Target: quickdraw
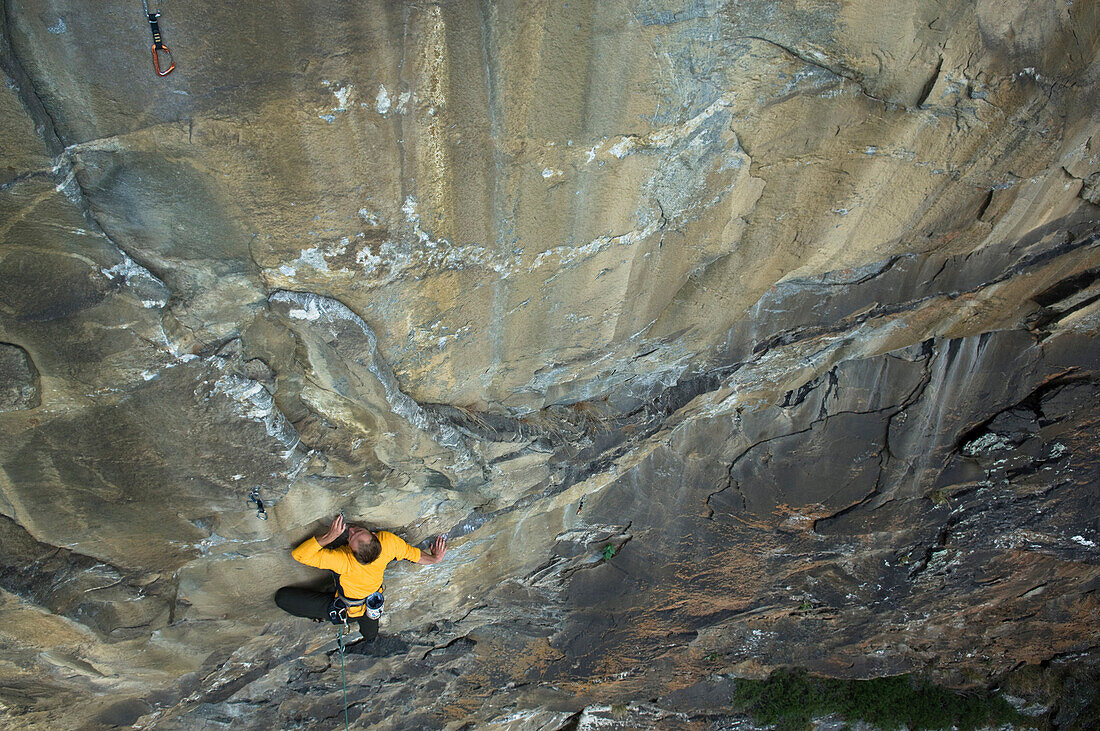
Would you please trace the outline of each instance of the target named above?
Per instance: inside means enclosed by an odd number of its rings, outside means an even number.
[[[249,502],[255,504],[257,508],[256,517],[262,520],[267,520],[268,516],[263,502],[260,496],[260,488],[257,486],[252,489],[248,498]]]
[[[175,64],[170,50],[163,42],[158,21],[160,13],[150,11],[147,0],[142,0],[143,7],[151,29],[153,40],[151,48],[154,68],[158,76],[166,76],[174,70]],[[161,70],[161,56],[166,56],[169,64],[167,69]]]

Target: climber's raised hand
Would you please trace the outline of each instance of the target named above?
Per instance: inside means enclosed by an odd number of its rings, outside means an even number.
[[[426,565],[430,565],[435,564],[442,560],[446,551],[446,535],[439,535],[432,543],[430,551],[421,551],[421,557],[418,563]]]
[[[322,546],[326,546],[340,537],[346,529],[346,523],[342,514],[338,514],[333,520],[330,526],[326,532],[317,538],[318,543]]]

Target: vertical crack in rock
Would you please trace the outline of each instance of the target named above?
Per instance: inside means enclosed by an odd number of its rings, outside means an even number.
[[[31,119],[49,154],[57,159],[63,155],[65,147],[58,134],[52,117],[42,101],[32,80],[16,54],[12,43],[10,26],[11,4],[10,0],[4,0],[0,7],[0,67],[8,77],[21,102]]]
[[[783,51],[806,64],[823,70],[854,83],[859,92],[864,96],[893,108],[904,108],[904,105],[876,96],[866,90],[863,77],[855,72],[836,63],[831,63],[819,51],[803,51],[762,36],[752,35],[740,36],[740,38],[759,41],[770,45]]]
[[[706,518],[713,521],[715,512],[710,503],[713,498],[721,494],[732,487],[741,499],[742,511],[748,512],[748,506],[746,496],[740,491],[738,483],[733,477],[733,470],[744,457],[758,447],[771,442],[811,431],[814,424],[819,423],[825,419],[817,419],[804,429],[784,433],[754,443],[745,449],[732,460],[727,469],[726,485],[709,494],[704,501],[704,505],[707,510]]]
[[[890,458],[895,456],[890,446],[891,442],[891,432],[895,419],[907,419],[907,410],[920,401],[923,397],[932,380],[932,365],[935,358],[935,343],[932,338],[921,343],[921,353],[922,369],[921,378],[913,389],[898,407],[896,412],[890,415],[887,421],[887,426],[885,436],[885,449]]]
[[[63,193],[77,208],[91,229],[100,235],[116,249],[123,261],[114,268],[122,268],[119,272],[127,283],[133,275],[154,283],[156,287],[165,292],[169,291],[162,278],[154,275],[148,263],[136,263],[136,259],[107,234],[86,192],[78,180],[77,167],[70,151],[62,140],[52,115],[40,96],[33,80],[27,72],[15,52],[11,37],[10,21],[12,2],[5,0],[0,9],[0,67],[8,77],[21,103],[31,120],[49,155],[54,158],[54,167],[47,173],[56,185],[57,190]]]

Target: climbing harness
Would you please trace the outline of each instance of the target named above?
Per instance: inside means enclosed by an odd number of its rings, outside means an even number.
[[[345,615],[342,626],[338,626],[337,631],[337,644],[340,656],[341,670],[341,678],[343,689],[344,712],[345,718],[345,730],[349,731],[347,692],[347,687],[344,663],[345,647],[343,639],[348,633],[348,627],[346,615]]]
[[[150,12],[147,0],[142,0],[144,10],[151,28],[153,39],[153,43],[151,48],[154,68],[158,76],[166,76],[174,70],[175,64],[170,50],[164,43],[160,32],[158,20],[160,16],[160,12]],[[169,63],[168,69],[161,70],[161,55],[166,56]]]
[[[262,520],[267,520],[268,516],[259,492],[260,488],[258,486],[252,488],[248,498],[250,503],[255,503],[257,510],[256,517]]]
[[[335,579],[336,595],[330,603],[328,612],[330,621],[337,625],[347,622],[349,608],[364,606],[366,616],[371,619],[376,620],[380,618],[383,610],[384,602],[383,588],[362,599],[349,599],[343,592],[337,576]]]

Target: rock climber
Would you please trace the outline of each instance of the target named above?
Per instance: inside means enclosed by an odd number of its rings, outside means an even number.
[[[443,559],[446,549],[446,537],[442,535],[435,538],[429,551],[421,551],[388,531],[373,531],[361,526],[347,523],[342,515],[337,515],[326,532],[320,536],[309,538],[292,551],[292,557],[299,562],[312,567],[331,570],[337,574],[337,593],[290,587],[283,587],[276,592],[275,601],[280,608],[293,615],[321,621],[341,622],[345,612],[348,620],[357,619],[363,644],[372,642],[377,636],[381,603],[381,589],[386,566],[393,560],[404,560],[425,565],[435,564]],[[346,530],[347,542],[334,548],[328,547],[344,535]]]

